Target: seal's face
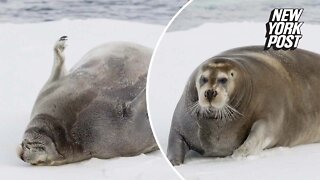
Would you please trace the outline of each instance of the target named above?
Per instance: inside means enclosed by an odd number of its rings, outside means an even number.
[[[203,66],[200,70],[196,79],[196,86],[198,94],[198,101],[199,105],[203,108],[208,108],[221,109],[225,107],[228,103],[229,99],[233,92],[235,87],[235,79],[237,75],[236,70],[232,68],[232,65],[225,62],[212,62]]]
[[[51,139],[48,136],[33,132],[29,133],[26,133],[23,142],[18,146],[17,153],[20,158],[24,161],[33,165],[51,165],[58,161],[62,160],[63,156],[58,153],[56,149],[55,145]]]

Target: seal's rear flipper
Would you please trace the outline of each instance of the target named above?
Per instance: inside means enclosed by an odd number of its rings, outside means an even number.
[[[67,71],[64,63],[65,59],[64,50],[66,46],[67,36],[63,36],[59,38],[59,40],[55,43],[54,48],[54,62],[51,74],[46,84],[53,82],[57,80],[66,75]]]

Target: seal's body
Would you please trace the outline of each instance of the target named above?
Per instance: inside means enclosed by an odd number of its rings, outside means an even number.
[[[292,146],[320,141],[320,55],[308,51],[297,49],[293,51],[276,51],[272,50],[264,51],[262,46],[253,46],[234,49],[224,52],[204,62],[194,71],[189,80],[174,113],[169,139],[168,150],[168,157],[174,166],[183,163],[185,155],[188,150],[194,150],[206,156],[224,156],[243,157],[260,152],[264,149],[279,146]]]
[[[142,46],[128,43],[112,43],[100,46],[88,52],[70,72],[66,73],[64,66],[64,55],[63,53],[66,37],[62,37],[57,43],[55,47],[55,61],[51,76],[41,91],[35,103],[31,117],[31,121],[27,128],[19,153],[20,157],[26,162],[37,165],[56,165],[80,161],[93,157],[102,158],[110,158],[118,156],[130,156],[148,152],[158,149],[150,127],[147,114],[145,94],[146,77],[149,63],[152,51]]]

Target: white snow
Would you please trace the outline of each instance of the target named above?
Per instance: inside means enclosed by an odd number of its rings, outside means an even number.
[[[241,23],[208,23],[198,27],[185,31],[178,31],[166,33],[157,50],[153,61],[151,67],[148,84],[148,93],[149,112],[155,132],[163,150],[166,152],[171,120],[176,104],[180,98],[186,83],[193,70],[202,62],[208,58],[226,50],[238,47],[250,45],[264,45],[266,32],[264,23],[257,23],[243,22]],[[320,179],[318,167],[320,163],[320,144],[312,144],[291,148],[279,148],[268,150],[258,155],[241,160],[236,160],[229,158],[207,158],[194,155],[186,158],[186,163],[176,168],[186,179],[274,179]],[[302,29],[303,36],[298,47],[320,53],[318,42],[320,38],[319,39],[320,25],[315,25],[303,24]]]
[[[16,147],[20,142],[24,131],[29,121],[29,115],[38,92],[49,76],[53,61],[53,46],[55,42],[61,35],[69,35],[68,45],[66,52],[66,63],[69,69],[88,51],[92,48],[106,42],[115,41],[127,41],[141,44],[153,48],[164,28],[163,26],[111,20],[93,19],[91,20],[63,20],[55,22],[51,22],[31,24],[14,24],[6,23],[0,24],[0,119],[0,142],[1,146],[0,161],[0,179],[103,179],[113,179],[111,180],[128,179],[178,179],[178,177],[163,158],[160,151],[134,157],[127,157],[115,158],[106,160],[94,159],[78,163],[54,167],[42,167],[30,166],[19,159],[16,155]]]

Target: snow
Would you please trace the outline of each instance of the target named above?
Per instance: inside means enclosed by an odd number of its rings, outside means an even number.
[[[42,167],[30,166],[19,159],[16,155],[16,146],[20,143],[24,131],[29,121],[30,112],[38,92],[49,76],[53,61],[53,47],[54,43],[61,35],[69,35],[68,45],[66,52],[66,64],[69,69],[90,49],[103,43],[114,41],[126,41],[138,43],[153,48],[164,28],[163,26],[111,20],[92,19],[90,20],[64,20],[52,22],[29,24],[18,24],[4,23],[0,24],[0,65],[1,69],[0,74],[0,130],[1,134],[0,141],[1,146],[0,161],[0,179],[71,179],[111,179],[115,180],[126,179],[178,179],[178,177],[163,158],[161,153],[158,151],[133,157],[123,157],[110,159],[106,160],[94,159],[77,163],[53,167]]]
[[[163,151],[166,152],[167,146],[167,142],[173,113],[177,103],[181,96],[186,83],[193,70],[202,62],[208,58],[226,50],[238,47],[252,45],[264,45],[265,41],[265,23],[238,22],[228,23],[207,23],[195,28],[183,31],[176,31],[166,33],[155,53],[152,63],[148,81],[148,101],[149,113],[152,120],[152,126]],[[195,180],[202,179],[319,179],[317,166],[320,162],[320,143],[290,148],[277,148],[268,150],[258,155],[239,160],[232,159],[228,157],[224,158],[214,158],[202,157],[194,153],[188,154],[185,164],[176,167],[179,172],[187,179]],[[300,40],[299,47],[305,49],[319,53],[320,51],[318,46],[320,26],[305,24],[302,27],[303,38]]]

